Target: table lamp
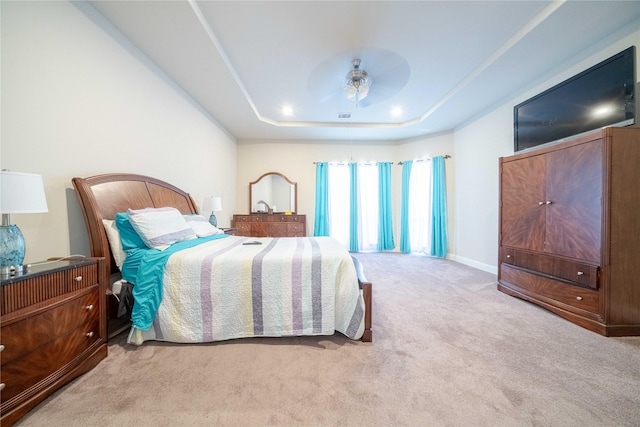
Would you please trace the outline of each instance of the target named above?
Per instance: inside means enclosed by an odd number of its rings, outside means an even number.
[[[48,212],[42,177],[36,174],[15,172],[4,170],[1,173],[0,212],[2,216],[2,223],[0,227],[0,274],[8,275],[22,272],[26,248],[24,237],[17,225],[12,225],[10,221],[10,214],[35,213]]]
[[[215,215],[215,211],[222,211],[221,202],[221,197],[206,197],[203,202],[202,210],[207,212],[211,212],[209,219],[210,224],[217,228],[217,219]]]

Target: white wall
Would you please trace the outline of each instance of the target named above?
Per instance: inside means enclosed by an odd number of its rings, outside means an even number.
[[[88,239],[83,218],[70,179],[114,172],[140,173],[167,181],[191,193],[199,205],[205,195],[220,195],[223,201],[220,226],[228,226],[227,215],[235,210],[236,144],[228,135],[170,80],[106,23],[85,13],[86,5],[75,6],[68,2],[0,2],[2,57],[1,105],[2,119],[0,161],[3,169],[42,174],[49,210],[46,214],[12,215],[12,221],[22,229],[27,245],[26,263],[74,253],[89,254]]]
[[[525,93],[492,110],[476,120],[454,131],[455,181],[456,185],[455,194],[456,213],[455,218],[455,253],[452,258],[458,261],[492,272],[497,272],[498,248],[498,196],[499,180],[498,165],[499,157],[513,154],[513,106],[561,82],[632,45],[636,45],[636,69],[640,71],[640,36],[639,23],[635,22],[628,28],[621,29],[618,35],[613,35],[591,49],[595,52],[586,56],[584,52],[577,53],[585,58],[572,67],[561,67],[552,75]]]

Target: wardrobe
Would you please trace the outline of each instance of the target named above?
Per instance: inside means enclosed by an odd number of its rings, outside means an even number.
[[[500,201],[498,290],[537,304],[576,324],[605,336],[640,335],[640,127],[610,127],[583,134],[500,159]]]

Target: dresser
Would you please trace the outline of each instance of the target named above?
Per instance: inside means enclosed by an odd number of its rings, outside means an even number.
[[[70,260],[48,261],[32,265],[22,275],[2,278],[0,290],[0,337],[1,383],[0,399],[1,425],[10,426],[54,391],[74,378],[90,370],[107,356],[105,297],[107,284],[104,258],[75,258]]]
[[[640,335],[640,214],[640,127],[615,127],[591,132],[531,151],[500,159],[500,218],[498,288],[502,292],[533,302],[585,328],[606,336]]]
[[[233,215],[233,226],[236,230],[236,235],[240,236],[255,237],[306,237],[306,216],[295,214],[289,215],[281,214],[253,213],[251,214],[237,214]]]

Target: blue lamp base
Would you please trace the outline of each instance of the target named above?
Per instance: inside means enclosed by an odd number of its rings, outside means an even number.
[[[209,223],[215,227],[217,227],[217,219],[215,215],[215,214],[212,213],[209,218]]]
[[[16,271],[21,271],[26,251],[25,241],[22,233],[16,225],[0,225],[0,273],[5,275],[10,274],[12,269]]]

